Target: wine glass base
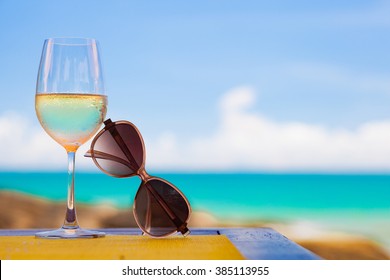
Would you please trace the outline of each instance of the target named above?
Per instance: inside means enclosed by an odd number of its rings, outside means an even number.
[[[87,230],[79,228],[60,228],[56,230],[54,230],[35,233],[35,237],[39,238],[54,239],[68,239],[87,238],[95,238],[104,237],[106,233],[95,231]]]

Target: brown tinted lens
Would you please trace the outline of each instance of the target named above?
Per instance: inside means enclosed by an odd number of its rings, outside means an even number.
[[[126,123],[114,124],[107,130],[100,135],[91,148],[91,153],[99,167],[110,175],[121,177],[134,175],[143,163],[144,150],[141,137],[136,129],[131,125]]]
[[[134,210],[135,218],[139,226],[147,233],[153,236],[163,236],[177,231],[179,227],[186,223],[189,217],[190,210],[188,203],[183,195],[169,183],[161,179],[155,178],[142,183],[137,193],[134,204]]]

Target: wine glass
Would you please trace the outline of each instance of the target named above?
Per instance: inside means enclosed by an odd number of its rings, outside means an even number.
[[[60,229],[37,233],[35,237],[48,238],[91,238],[105,236],[102,232],[91,231],[80,228],[77,221],[75,204],[74,185],[75,154],[78,148],[95,134],[100,127],[106,115],[107,105],[98,44],[95,39],[83,38],[52,38],[45,40],[38,72],[35,101],[36,114],[44,130],[56,141],[65,148],[68,156],[68,184],[67,207],[64,222]]]

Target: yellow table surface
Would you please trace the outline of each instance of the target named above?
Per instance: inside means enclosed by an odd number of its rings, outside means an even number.
[[[0,260],[14,259],[25,260],[31,259],[38,260],[83,260],[81,259],[97,260],[138,259],[136,260],[151,259],[158,259],[162,260],[177,259],[193,259],[222,260],[231,259],[236,260],[244,258],[237,249],[225,235],[196,235],[184,237],[178,236],[156,239],[146,236],[122,235],[109,235],[105,237],[93,239],[42,239],[31,236],[0,236]]]

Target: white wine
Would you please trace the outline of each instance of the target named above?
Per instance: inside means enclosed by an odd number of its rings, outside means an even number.
[[[105,95],[91,94],[81,94],[53,93],[45,94],[37,93],[35,103],[36,112],[39,120],[43,128],[51,137],[65,148],[69,152],[75,152],[78,148],[81,145],[91,138],[96,133],[103,121],[105,117],[107,109],[107,98]]]

